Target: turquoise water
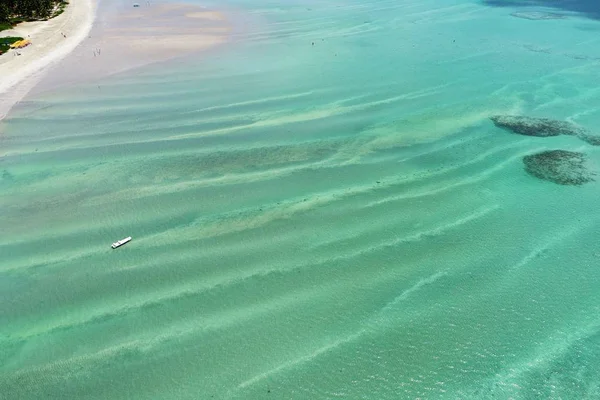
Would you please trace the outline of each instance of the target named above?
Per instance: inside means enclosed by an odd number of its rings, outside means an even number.
[[[240,21],[230,44],[209,52],[31,96],[0,124],[0,397],[4,399],[402,399],[594,399],[600,397],[600,265],[598,181],[572,188],[537,179],[525,173],[521,157],[543,150],[560,149],[584,152],[595,171],[600,161],[600,149],[568,136],[540,138],[515,135],[495,127],[487,117],[497,114],[515,114],[569,120],[600,134],[599,22],[576,14],[564,19],[534,20],[510,16],[515,10],[472,1],[343,1],[316,2],[228,1],[226,9]],[[119,250],[110,250],[111,242],[131,234],[133,241]]]

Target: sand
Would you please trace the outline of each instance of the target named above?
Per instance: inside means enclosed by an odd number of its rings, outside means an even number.
[[[207,19],[211,20],[222,21],[224,16],[220,13],[216,12],[205,11],[203,12],[191,12],[186,14],[186,17],[192,18]]]
[[[140,7],[132,7],[128,4],[111,0],[105,0],[95,13],[93,26],[84,42],[66,57],[29,92],[32,96],[62,87],[87,82],[95,82],[102,87],[102,79],[147,65],[197,53],[213,48],[228,41],[231,31],[231,24],[226,15],[216,11],[188,4],[140,3]]]
[[[63,14],[48,21],[40,21],[23,23],[10,30],[1,32],[2,37],[11,36],[20,36],[31,40],[31,45],[18,51],[12,50],[0,57],[0,95],[0,120],[5,117],[7,113],[14,104],[22,99],[35,85],[47,70],[72,51],[87,35],[93,23],[95,6],[91,0],[72,0]]]
[[[101,35],[105,38],[105,43],[120,43],[119,48],[125,49],[126,53],[134,55],[139,60],[144,59],[156,61],[161,61],[187,53],[205,50],[225,41],[230,30],[229,23],[222,13],[215,11],[207,11],[203,8],[191,5],[179,4],[161,4],[155,6],[124,10],[120,15],[117,25],[108,27]],[[119,58],[128,58],[125,53]]]

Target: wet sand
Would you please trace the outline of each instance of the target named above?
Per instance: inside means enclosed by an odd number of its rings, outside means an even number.
[[[181,4],[142,3],[135,8],[118,0],[108,0],[98,11],[95,24],[85,41],[59,65],[49,78],[44,80],[34,89],[33,94],[71,84],[96,80],[150,64],[192,54],[212,48],[227,41],[232,26],[223,13],[197,6]]]

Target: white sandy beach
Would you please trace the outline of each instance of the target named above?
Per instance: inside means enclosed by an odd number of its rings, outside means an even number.
[[[31,90],[43,75],[46,70],[67,55],[88,35],[94,19],[95,5],[92,0],[71,0],[64,13],[48,21],[41,21],[22,23],[10,30],[0,32],[0,36],[19,36],[31,40],[32,44],[25,48],[18,50],[19,56],[14,49],[0,57],[0,120],[5,117],[10,108]]]

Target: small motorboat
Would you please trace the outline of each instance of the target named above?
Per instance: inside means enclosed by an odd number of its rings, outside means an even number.
[[[115,249],[127,243],[132,240],[132,237],[130,236],[113,243],[111,246],[114,250]]]

